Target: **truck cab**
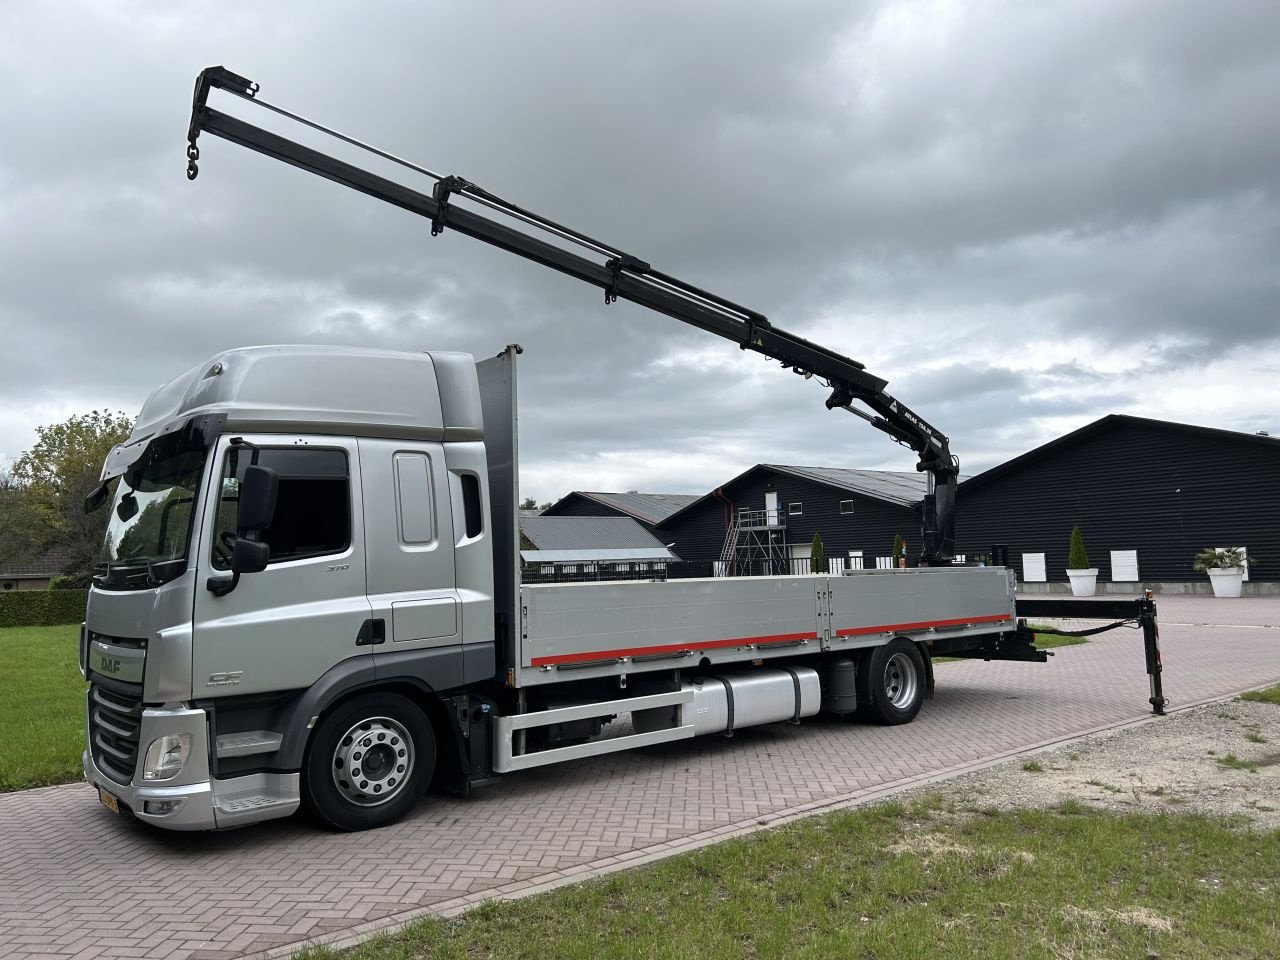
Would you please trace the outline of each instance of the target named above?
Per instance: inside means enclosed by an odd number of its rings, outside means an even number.
[[[113,499],[98,572],[90,591],[81,644],[81,668],[87,680],[85,772],[106,805],[173,829],[211,829],[290,814],[300,806],[304,754],[326,709],[367,689],[443,704],[438,694],[494,678],[493,536],[477,366],[470,355],[306,346],[266,346],[225,351],[158,388],[145,403],[131,436],[107,458],[97,500]],[[434,725],[413,744],[412,769],[375,745],[415,738],[391,710],[363,756],[365,777],[347,777],[335,766],[323,787],[376,820],[426,787],[435,761]],[[247,528],[242,493],[260,514]],[[254,542],[269,544],[254,561]]]

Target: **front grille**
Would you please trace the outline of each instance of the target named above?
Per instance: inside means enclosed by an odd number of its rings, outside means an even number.
[[[128,785],[132,781],[138,757],[140,724],[142,709],[142,685],[127,684],[116,681],[109,690],[98,682],[91,685],[89,699],[89,736],[93,758],[100,769],[119,784]]]

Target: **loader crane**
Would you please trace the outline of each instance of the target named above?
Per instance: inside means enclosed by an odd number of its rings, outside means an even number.
[[[887,381],[868,372],[862,363],[778,327],[763,314],[663,272],[649,262],[505,200],[465,178],[437,173],[260,99],[259,85],[220,66],[204,69],[197,78],[188,135],[188,179],[198,176],[199,134],[208,133],[344,185],[431,220],[432,237],[451,229],[603,289],[605,304],[624,299],[719,336],[775,360],[798,375],[817,379],[831,390],[825,407],[850,411],[918,454],[917,470],[926,474],[927,484],[921,507],[921,550],[915,562],[921,566],[949,566],[954,554],[954,514],[959,465],[946,435],[886,391]],[[208,106],[209,94],[217,89],[435,181],[430,196]],[[459,205],[466,200],[499,216],[501,221]],[[586,252],[577,252],[537,236],[537,230]]]

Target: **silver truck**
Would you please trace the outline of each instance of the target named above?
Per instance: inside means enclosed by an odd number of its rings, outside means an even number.
[[[87,680],[85,775],[107,807],[172,830],[225,828],[289,815],[302,806],[334,829],[384,826],[405,814],[431,785],[462,793],[495,776],[537,766],[829,712],[893,724],[913,720],[933,686],[932,655],[1044,661],[1016,617],[1013,572],[1002,566],[955,566],[952,559],[957,461],[945,436],[895,398],[860,363],[782,330],[754,311],[656,270],[646,262],[508,202],[459,177],[443,177],[375,149],[378,156],[436,180],[430,197],[207,106],[215,88],[330,132],[258,99],[256,85],[218,66],[199,75],[188,138],[189,178],[197,177],[198,134],[208,132],[432,219],[432,233],[461,232],[604,289],[606,304],[621,297],[723,337],[829,387],[828,409],[849,410],[915,451],[930,483],[922,505],[922,551],[909,568],[827,575],[522,585],[519,560],[517,346],[477,363],[468,355],[307,346],[253,347],[221,353],[157,389],[146,402],[128,439],[111,453],[87,508],[113,500],[99,571],[89,595],[80,662]],[[552,234],[554,244],[510,225]],[[465,201],[507,219],[477,215]]]
[[[618,750],[829,713],[861,712],[887,724],[912,720],[932,685],[931,653],[1036,654],[1016,628],[1013,575],[1004,567],[922,567],[851,574],[521,585],[518,536],[517,347],[476,364],[468,355],[307,346],[233,349],[201,363],[151,394],[130,437],[108,459],[102,479],[115,487],[100,573],[90,591],[81,662],[88,679],[86,777],[109,807],[174,830],[223,828],[292,814],[301,804],[331,826],[352,830],[389,823],[409,810],[431,783],[462,791],[497,774]]]

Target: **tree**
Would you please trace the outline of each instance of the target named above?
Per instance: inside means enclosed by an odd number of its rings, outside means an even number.
[[[523,499],[520,505],[520,510],[534,510],[538,509],[538,505],[536,499],[530,496]]]
[[[10,562],[20,562],[32,559],[37,550],[39,540],[35,513],[32,506],[30,492],[26,486],[17,480],[11,469],[3,468],[0,472],[0,547],[3,551],[3,560]]]
[[[1080,526],[1075,524],[1072,529],[1069,541],[1069,552],[1067,570],[1081,570],[1090,569],[1089,563]]]
[[[108,510],[85,515],[82,501],[97,483],[103,461],[113,446],[127,438],[133,420],[123,413],[96,410],[86,414],[74,415],[62,423],[36,427],[37,443],[14,462],[12,479],[23,491],[27,519],[33,532],[32,548],[38,552],[60,547],[69,557],[64,573],[86,583],[93,571],[107,522]]]
[[[900,534],[895,534],[892,551],[893,563],[895,567],[899,566],[901,558],[905,555],[906,547],[906,543]]]
[[[811,572],[816,573],[824,573],[828,572],[828,567],[827,560],[825,556],[823,543],[819,533],[815,532],[811,545]]]

